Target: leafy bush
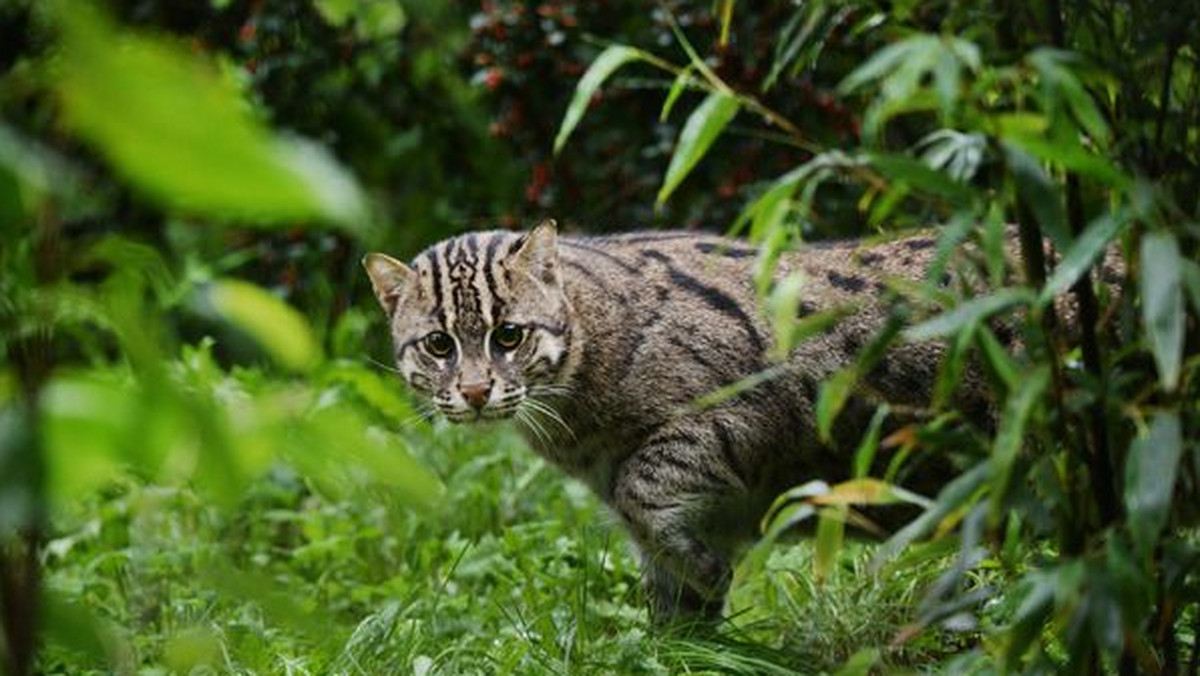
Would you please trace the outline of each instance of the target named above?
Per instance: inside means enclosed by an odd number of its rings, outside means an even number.
[[[950,668],[1027,673],[1179,673],[1186,653],[1180,642],[1197,610],[1196,545],[1189,532],[1200,493],[1197,390],[1196,322],[1200,301],[1197,230],[1197,123],[1186,114],[1197,105],[1195,45],[1200,37],[1195,21],[1170,27],[1166,42],[1149,49],[1140,28],[1099,17],[1090,3],[1049,3],[1046,22],[1009,8],[964,9],[936,4],[912,15],[870,3],[815,3],[794,8],[788,26],[777,36],[774,72],[818,72],[823,61],[790,59],[815,49],[811,30],[836,11],[856,19],[857,36],[881,47],[839,81],[838,93],[864,109],[860,148],[822,148],[751,199],[736,224],[773,251],[796,246],[824,230],[823,191],[850,188],[864,225],[883,231],[942,222],[931,283],[901,291],[906,310],[928,318],[879,338],[880,343],[820,388],[818,426],[827,429],[882,346],[899,339],[949,341],[928,423],[899,437],[901,457],[924,445],[939,453],[973,453],[977,463],[944,490],[922,516],[895,535],[877,554],[885,562],[917,538],[960,530],[957,561],[931,588],[914,626],[897,638],[905,641],[935,623],[977,627],[979,613],[990,614],[995,625],[980,645]],[[667,199],[736,119],[787,130],[796,144],[803,132],[749,89],[729,83],[676,31],[689,59],[680,66],[629,45],[609,46],[584,74],[559,135],[565,138],[605,76],[637,61],[676,77],[663,109],[674,106],[676,92],[691,85],[708,92],[683,125],[658,198]],[[771,532],[819,514],[817,571],[821,575],[841,539],[847,505],[896,500],[886,485],[859,479],[842,487],[803,486],[786,496]],[[953,390],[968,358],[983,363],[1002,409],[995,435],[958,435],[946,446],[944,429],[970,420],[953,407]],[[973,571],[998,564],[1018,571],[1011,590],[1000,596],[972,580]],[[936,283],[949,268],[990,285],[949,294]],[[1109,246],[1120,247],[1125,261],[1122,280],[1093,271]],[[1006,354],[995,332],[1000,319],[1021,326],[1021,354]],[[1005,260],[1006,222],[1018,223],[1021,262]],[[875,454],[879,434],[871,431],[858,454]],[[1137,87],[1144,82],[1162,83],[1154,94]],[[780,285],[776,293],[796,293],[795,285]],[[1056,249],[1047,259],[1042,241]],[[781,339],[796,331],[783,325]]]
[[[844,3],[628,2],[460,3],[329,0],[110,0],[105,14],[79,1],[0,4],[0,328],[0,649],[10,673],[112,671],[515,673],[864,673],[914,667],[951,673],[1195,673],[1198,661],[1195,520],[1200,463],[1197,445],[1198,167],[1197,23],[1184,3]],[[527,456],[509,432],[470,433],[429,424],[365,355],[387,353],[356,261],[363,246],[408,252],[469,227],[513,226],[548,213],[587,229],[731,226],[775,252],[816,239],[940,225],[938,268],[989,280],[987,286],[952,294],[933,284],[897,290],[911,316],[908,328],[873,343],[934,337],[950,344],[927,422],[884,437],[885,408],[851,455],[862,468],[890,452],[893,468],[916,452],[952,452],[972,462],[917,520],[876,549],[843,543],[841,516],[861,503],[914,498],[861,471],[853,484],[799,487],[776,515],[774,532],[800,519],[819,519],[813,547],[756,549],[739,570],[732,623],[713,638],[649,636],[633,585],[635,566],[588,497]],[[970,360],[985,367],[1003,411],[993,435],[953,409],[956,377]],[[830,425],[872,357],[868,354],[821,389],[822,425]],[[1125,256],[1121,279],[1098,276],[1094,262],[1111,247]],[[1016,222],[1024,255],[1017,265],[998,243]],[[1025,349],[1009,355],[997,335],[1012,325]],[[781,339],[799,340],[815,327],[780,324]],[[34,658],[37,627],[45,628],[46,650]]]

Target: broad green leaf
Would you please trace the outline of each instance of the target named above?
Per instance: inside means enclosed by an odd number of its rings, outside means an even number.
[[[56,83],[66,126],[96,148],[126,180],[167,208],[218,218],[247,219],[255,223],[283,223],[294,226],[297,221],[326,220],[354,228],[362,223],[365,208],[356,183],[322,148],[308,141],[273,135],[254,117],[232,82],[183,46],[167,40],[118,31],[86,2],[51,4],[62,29],[62,51],[57,66]]]
[[[1092,266],[1103,253],[1108,244],[1117,236],[1128,222],[1124,213],[1109,212],[1094,221],[1072,244],[1056,267],[1040,293],[1038,303],[1046,304],[1076,283]]]
[[[1023,288],[1005,288],[991,295],[975,298],[959,305],[950,311],[934,317],[908,329],[903,333],[908,341],[919,341],[949,336],[969,324],[981,321],[1000,312],[1019,305],[1031,303],[1035,297],[1030,290]]]
[[[214,312],[251,337],[282,366],[295,371],[309,371],[322,361],[321,348],[305,318],[297,310],[260,287],[240,280],[227,279],[214,282],[205,293],[208,305]]]
[[[674,153],[667,170],[663,185],[659,191],[656,200],[658,204],[663,204],[704,155],[722,131],[736,115],[739,109],[738,99],[721,92],[712,92],[689,117],[682,130]]]
[[[1071,234],[1067,226],[1060,188],[1043,168],[1035,159],[1018,147],[1004,143],[1006,164],[1015,181],[1017,189],[1024,201],[1029,207],[1042,230],[1060,249],[1065,249],[1071,242]]]
[[[1183,356],[1185,316],[1182,282],[1182,260],[1176,240],[1170,233],[1148,233],[1141,240],[1141,274],[1142,318],[1163,388],[1168,391],[1174,390],[1178,384]]]
[[[607,79],[619,68],[632,61],[645,59],[643,53],[639,50],[623,45],[611,45],[604,50],[592,63],[579,81],[554,141],[553,151],[556,155],[562,148],[581,119],[593,96]]]
[[[1175,413],[1160,413],[1153,419],[1148,430],[1133,441],[1126,463],[1124,490],[1124,501],[1128,516],[1130,529],[1139,551],[1145,556],[1152,550],[1168,518],[1183,448],[1181,421]]]
[[[1032,371],[1008,397],[999,425],[991,453],[994,475],[992,490],[993,513],[997,513],[1007,492],[1014,465],[1025,440],[1025,434],[1029,421],[1049,384],[1050,378],[1049,368],[1043,364]]]

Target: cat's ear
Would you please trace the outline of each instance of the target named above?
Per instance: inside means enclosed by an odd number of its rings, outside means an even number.
[[[407,265],[391,257],[381,253],[368,253],[361,261],[370,279],[375,294],[381,305],[389,317],[393,315],[400,298],[404,293],[408,285],[413,281],[415,274]]]
[[[558,280],[557,224],[553,219],[545,219],[524,236],[518,248],[513,255],[518,267],[528,272],[530,276],[545,284],[556,284]]]

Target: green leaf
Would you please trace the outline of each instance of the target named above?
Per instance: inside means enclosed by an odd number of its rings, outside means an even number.
[[[1183,356],[1185,316],[1182,283],[1182,260],[1176,240],[1170,233],[1148,233],[1141,240],[1141,274],[1142,318],[1163,388],[1172,392],[1178,384]]]
[[[712,92],[689,117],[681,131],[677,146],[670,162],[663,185],[658,193],[656,200],[658,204],[663,204],[704,155],[722,131],[736,115],[740,105],[737,99],[721,92]]]
[[[664,122],[667,120],[674,105],[683,91],[694,83],[694,79],[692,75],[693,67],[689,64],[675,78],[661,109],[659,121]]]
[[[250,336],[283,367],[300,372],[309,371],[322,361],[321,348],[305,318],[295,309],[260,287],[240,280],[226,279],[214,282],[207,290],[206,299],[211,310]]]
[[[971,202],[975,196],[973,189],[918,159],[905,156],[873,153],[868,156],[870,164],[892,181],[902,181],[922,191],[945,198],[955,205],[965,205]]]
[[[877,51],[865,62],[846,77],[837,87],[838,94],[845,95],[851,93],[869,82],[880,79],[899,68],[912,57],[912,54],[927,45],[927,36],[918,36],[893,43]]]
[[[858,479],[867,477],[879,446],[882,424],[890,413],[890,409],[885,402],[875,410],[867,430],[854,454],[853,467],[853,478]]]
[[[991,452],[994,476],[992,488],[992,501],[994,513],[1000,509],[1003,500],[1006,495],[1014,464],[1025,440],[1025,431],[1031,417],[1049,384],[1050,374],[1048,366],[1043,364],[1032,371],[1008,397]]]
[[[634,48],[623,45],[611,45],[604,50],[592,63],[579,81],[554,141],[553,150],[555,154],[559,153],[585,112],[593,96],[607,79],[619,68],[632,61],[645,59],[644,53]]]
[[[1124,492],[1124,500],[1129,519],[1130,529],[1139,551],[1144,555],[1150,552],[1167,521],[1183,449],[1181,422],[1175,413],[1160,413],[1153,420],[1148,430],[1136,438],[1131,446],[1126,465]]]
[[[941,314],[908,329],[903,333],[908,341],[919,341],[945,337],[953,334],[969,324],[979,322],[993,315],[1018,305],[1027,304],[1034,300],[1034,296],[1030,290],[1023,288],[1005,288],[991,295],[979,297],[963,303],[948,312]]]
[[[832,571],[842,544],[845,526],[845,507],[821,509],[819,517],[814,551],[813,568],[814,576],[817,581],[826,580]]]
[[[884,563],[890,560],[910,543],[932,531],[947,516],[962,510],[965,504],[992,475],[992,463],[985,461],[958,476],[943,488],[930,507],[919,517],[902,528],[877,549],[871,566],[876,570]]]
[[[848,399],[858,379],[858,371],[851,366],[837,371],[833,376],[821,383],[816,408],[816,414],[819,438],[825,443],[830,443],[832,436],[832,425]]]
[[[166,40],[119,32],[88,3],[56,3],[53,15],[61,25],[63,47],[58,65],[57,87],[66,126],[96,148],[124,178],[166,208],[219,218],[248,219],[258,224],[326,220],[357,228],[364,218],[365,206],[355,181],[320,146],[297,138],[274,136],[255,118],[233,83],[181,45]]]
[[[832,676],[869,676],[875,666],[879,661],[881,656],[879,648],[864,648],[855,653],[842,664]]]
[[[1029,207],[1042,230],[1060,249],[1064,249],[1070,244],[1072,237],[1067,227],[1065,212],[1058,186],[1036,160],[1017,146],[1004,144],[1006,164],[1014,179],[1017,189],[1024,201]]]
[[[1061,98],[1066,104],[1066,108],[1083,129],[1101,146],[1107,145],[1110,137],[1107,124],[1091,96],[1068,66],[1079,58],[1073,53],[1057,49],[1041,48],[1029,54],[1028,61],[1041,76],[1044,95],[1050,106],[1056,106]]]
[[[1129,221],[1123,212],[1109,212],[1094,221],[1072,244],[1056,267],[1040,293],[1038,302],[1044,304],[1074,285],[1091,267],[1102,254],[1107,246],[1121,231]]]

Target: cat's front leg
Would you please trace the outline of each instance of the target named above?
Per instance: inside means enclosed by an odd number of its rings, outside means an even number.
[[[653,619],[659,623],[681,619],[715,618],[719,616],[731,575],[731,566],[727,555],[713,549],[706,541],[703,524],[711,521],[706,513],[724,495],[742,488],[735,473],[721,470],[719,456],[714,457],[701,436],[690,434],[661,434],[654,437],[622,464],[614,476],[612,505],[624,521],[642,553],[644,585],[648,594]]]

